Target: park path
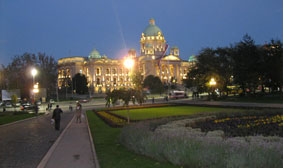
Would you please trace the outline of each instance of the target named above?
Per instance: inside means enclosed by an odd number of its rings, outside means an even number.
[[[73,113],[67,112],[62,114],[61,125],[61,131],[55,131],[53,126],[55,126],[50,124],[51,114],[37,117],[32,119],[5,126],[0,126],[0,167],[3,168],[19,167],[22,168],[35,168],[40,162],[49,149],[59,136],[62,131],[73,117]]]
[[[41,162],[38,166],[38,168],[54,168],[58,167],[63,168],[80,168],[78,167],[87,168],[97,168],[99,167],[94,148],[92,139],[89,137],[91,136],[89,131],[88,124],[86,117],[82,118],[82,122],[77,124],[76,120],[75,115],[70,123],[50,149]],[[85,115],[85,111],[82,113]]]

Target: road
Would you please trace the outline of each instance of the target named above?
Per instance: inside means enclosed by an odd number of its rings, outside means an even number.
[[[3,168],[19,167],[22,168],[31,168],[36,167],[47,152],[53,143],[57,138],[72,118],[73,113],[69,112],[65,112],[62,116],[61,125],[61,131],[55,131],[53,127],[50,123],[51,114],[37,117],[37,118],[22,122],[6,126],[0,127],[0,167]]]

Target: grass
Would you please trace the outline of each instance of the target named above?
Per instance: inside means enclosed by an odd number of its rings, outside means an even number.
[[[36,115],[34,114],[26,114],[28,113],[14,115],[11,113],[7,114],[0,115],[0,125],[6,124],[20,120],[21,120],[28,118],[33,117]]]
[[[121,128],[112,128],[107,125],[100,119],[91,111],[87,111],[88,120],[95,146],[97,155],[101,168],[176,168],[178,167],[168,163],[162,163],[141,155],[138,155],[130,151],[123,146],[119,144],[119,137],[121,132]]]
[[[145,119],[158,118],[172,116],[189,115],[198,113],[203,112],[214,112],[225,111],[229,112],[232,111],[236,111],[233,109],[225,108],[205,107],[182,106],[177,106],[175,107],[164,107],[154,108],[134,109],[130,110],[130,118],[133,120],[141,120]],[[127,117],[127,110],[120,110],[118,111],[113,111],[111,112],[122,116]],[[237,109],[237,111],[241,111],[241,109]]]

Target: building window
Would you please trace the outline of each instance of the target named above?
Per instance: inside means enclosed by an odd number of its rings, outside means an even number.
[[[110,74],[110,71],[108,67],[106,70],[106,74]]]
[[[96,70],[96,74],[100,74],[100,69],[98,67]]]
[[[100,85],[101,84],[100,79],[101,78],[97,78],[97,83],[96,81],[97,85]]]
[[[112,83],[116,84],[117,82],[116,78],[113,79],[114,82]]]
[[[112,68],[112,73],[115,74],[117,73],[115,67],[113,70]]]

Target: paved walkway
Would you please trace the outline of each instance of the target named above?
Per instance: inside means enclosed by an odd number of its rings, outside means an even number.
[[[86,120],[86,117],[82,118],[82,123],[76,123],[75,116],[60,136],[50,149],[41,162],[38,166],[38,168],[97,168],[95,158],[96,158],[93,146],[92,138],[91,140],[90,137],[88,128],[88,124]],[[85,111],[83,114],[85,115]]]
[[[64,112],[62,116],[61,127],[61,131],[55,131],[54,126],[50,124],[51,115],[46,115],[40,116],[30,119],[7,125],[2,125],[0,128],[0,168],[35,168],[40,162],[49,149],[59,136],[62,131],[67,125],[73,117],[73,113]]]
[[[172,101],[170,102],[178,103],[182,103],[190,105],[195,105],[212,106],[216,106],[233,107],[238,107],[255,108],[283,108],[283,104],[279,104],[265,103],[256,103],[238,102],[230,102],[212,101],[206,101],[188,100],[181,100],[177,101]]]

